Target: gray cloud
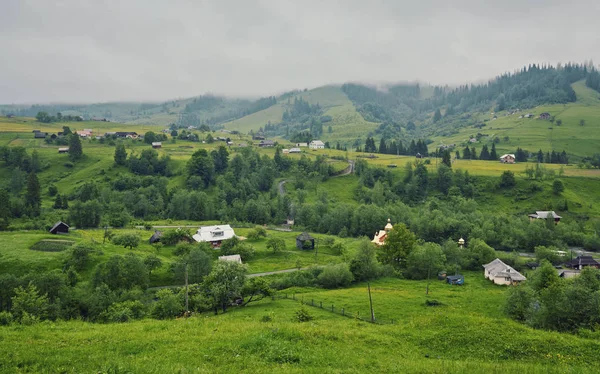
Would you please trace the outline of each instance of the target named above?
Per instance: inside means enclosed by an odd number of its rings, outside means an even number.
[[[37,102],[81,102],[127,100],[159,100],[192,96],[208,92],[246,96],[267,95],[290,89],[353,81],[373,82],[410,81],[450,84],[478,81],[534,63],[600,60],[600,37],[596,24],[600,8],[597,1],[564,2],[535,0],[475,1],[343,1],[309,0],[301,1],[264,0],[184,1],[127,0],[121,1],[67,0],[51,2],[42,0],[2,0],[0,13],[0,103]]]

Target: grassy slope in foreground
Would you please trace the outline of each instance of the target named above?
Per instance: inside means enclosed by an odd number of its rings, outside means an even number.
[[[316,319],[306,323],[293,322],[293,314],[301,305],[291,300],[269,300],[219,316],[207,315],[173,321],[147,320],[123,324],[92,324],[81,322],[49,322],[31,326],[0,327],[0,351],[0,371],[5,372],[226,372],[241,370],[249,372],[419,372],[428,373],[451,372],[578,372],[598,372],[596,353],[600,348],[598,341],[565,334],[534,330],[502,317],[491,317],[477,308],[484,306],[495,314],[505,289],[490,284],[469,286],[474,277],[469,277],[467,285],[462,289],[435,282],[433,288],[434,296],[447,304],[440,307],[427,307],[423,304],[425,281],[381,280],[372,284],[376,306],[381,310],[383,297],[389,297],[390,308],[405,316],[394,325],[373,325],[313,307],[305,307]],[[355,302],[368,303],[363,284],[352,289],[319,292],[324,298],[330,293],[344,294]],[[470,298],[475,298],[475,312],[470,312]],[[268,314],[273,321],[260,322]]]
[[[498,119],[485,122],[486,126],[481,129],[470,127],[463,128],[456,134],[449,137],[433,137],[434,142],[430,149],[440,144],[453,144],[462,145],[459,150],[463,148],[470,136],[474,136],[478,133],[490,135],[479,143],[471,144],[476,147],[479,153],[484,142],[490,142],[496,136],[502,139],[506,136],[510,138],[509,142],[502,141],[496,145],[498,153],[514,153],[518,146],[531,152],[536,152],[541,148],[544,152],[553,150],[560,151],[565,150],[568,154],[580,157],[590,156],[599,151],[598,146],[600,142],[600,94],[586,87],[584,82],[580,81],[572,85],[577,95],[576,103],[548,105],[541,106],[510,115],[506,112],[496,113]],[[549,112],[556,120],[553,125],[550,121],[537,119],[542,112]],[[474,114],[481,123],[492,116],[488,113],[484,114]],[[520,118],[518,117],[527,113],[532,113],[536,115],[534,119]],[[580,120],[585,120],[585,125],[580,127]],[[562,125],[557,126],[557,120],[562,120]]]

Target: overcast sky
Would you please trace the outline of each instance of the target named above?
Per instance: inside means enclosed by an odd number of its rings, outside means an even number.
[[[75,102],[162,100],[211,93],[247,96],[268,95],[288,90],[350,81],[373,82],[417,81],[444,84],[480,81],[533,62],[600,61],[599,1],[510,0],[438,1],[369,0],[355,1],[217,0],[213,1],[105,0],[0,0],[0,103]]]

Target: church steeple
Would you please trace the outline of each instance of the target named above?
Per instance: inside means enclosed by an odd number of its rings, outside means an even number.
[[[387,221],[388,222],[384,229],[387,232],[391,231],[393,229],[393,225],[391,224],[391,220],[389,217]]]

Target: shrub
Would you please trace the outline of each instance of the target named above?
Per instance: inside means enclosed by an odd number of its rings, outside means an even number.
[[[267,236],[267,232],[266,231],[263,227],[257,226],[256,228],[252,230],[248,233],[247,238],[249,240],[258,240]]]
[[[443,304],[437,300],[433,299],[431,300],[426,300],[425,303],[426,306],[442,306]]]
[[[65,165],[64,166],[68,168],[71,168],[75,165],[71,162],[67,162],[63,164]]]
[[[513,172],[507,170],[502,173],[500,180],[500,187],[504,188],[508,188],[512,187],[516,185],[516,182],[515,177]]]
[[[182,241],[190,242],[192,240],[192,236],[189,230],[184,229],[178,228],[174,230],[168,230],[164,231],[160,241],[165,245],[173,245],[178,243]]]
[[[350,285],[354,278],[352,273],[349,269],[347,263],[339,263],[341,264],[330,265],[326,266],[321,273],[317,278],[317,283],[325,288],[335,288],[346,287]]]
[[[56,186],[54,185],[50,185],[48,188],[48,192],[49,196],[56,196],[56,195],[58,192],[58,190]]]
[[[0,326],[5,326],[10,325],[13,321],[14,319],[12,313],[5,311],[1,311],[0,314]]]
[[[273,319],[273,314],[272,312],[268,314],[262,316],[260,320],[262,322],[271,322]],[[0,322],[1,324],[1,320]]]
[[[121,245],[125,248],[128,248],[133,249],[133,248],[138,246],[140,242],[140,238],[138,235],[134,234],[121,234],[123,235],[118,235],[112,238],[112,242],[117,245]]]
[[[33,250],[47,252],[60,252],[65,250],[75,243],[71,241],[57,240],[41,240],[33,245],[30,249]]]
[[[294,319],[298,322],[307,322],[312,320],[315,318],[305,309],[307,308],[302,307],[302,308],[296,311]]]
[[[183,312],[184,308],[178,297],[174,294],[172,290],[168,289],[162,289],[157,292],[158,302],[157,300],[152,311],[152,316],[159,319],[167,319],[174,318]]]
[[[184,256],[190,253],[191,251],[194,247],[192,244],[185,242],[181,242],[176,245],[176,246],[173,252],[174,255],[179,256]]]

